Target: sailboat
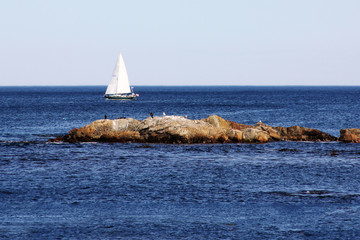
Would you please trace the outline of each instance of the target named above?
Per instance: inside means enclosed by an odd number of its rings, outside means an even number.
[[[108,99],[133,100],[134,99],[139,95],[134,93],[132,88],[129,83],[128,77],[124,61],[121,52],[118,57],[117,62],[114,69],[112,77],[105,93],[104,97]]]

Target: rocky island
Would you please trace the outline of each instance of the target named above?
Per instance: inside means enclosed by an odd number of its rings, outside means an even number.
[[[297,126],[287,127],[274,127],[266,125],[261,122],[256,123],[254,126],[236,123],[222,118],[216,115],[212,115],[205,119],[197,120],[193,120],[180,116],[150,117],[141,121],[132,118],[112,119],[103,119],[95,121],[81,128],[71,129],[67,135],[51,140],[52,141],[77,142],[120,142],[153,143],[187,144],[196,143],[264,143],[274,141],[332,141],[355,142],[360,142],[360,129],[344,129],[340,131],[341,135],[340,138],[335,137],[315,129]]]

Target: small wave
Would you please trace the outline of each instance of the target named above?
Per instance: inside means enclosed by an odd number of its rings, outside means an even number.
[[[278,152],[299,152],[299,150],[298,149],[286,148],[281,148],[283,149],[279,149]]]
[[[33,134],[34,136],[48,138],[52,138],[61,137],[67,134],[68,133],[65,133],[61,134]]]
[[[351,193],[333,192],[325,190],[301,190],[303,191],[295,192],[276,191],[270,192],[265,192],[265,194],[293,197],[308,197],[327,198],[338,198],[347,199],[360,197],[360,193]]]
[[[300,191],[299,193],[304,194],[315,194],[319,195],[324,194],[328,194],[332,193],[326,190],[302,190],[304,191]]]
[[[7,190],[0,190],[0,195],[10,195],[15,193]]]
[[[151,145],[141,145],[139,146],[134,147],[136,148],[153,148],[153,146]]]
[[[8,141],[0,140],[0,144],[3,144],[7,146],[19,146],[19,147],[31,145],[36,144],[42,144],[47,142],[39,141]]]
[[[332,156],[345,155],[359,155],[360,153],[360,152],[352,150],[331,150],[329,151],[328,151],[326,155]]]

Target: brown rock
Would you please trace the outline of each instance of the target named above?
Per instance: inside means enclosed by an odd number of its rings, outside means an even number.
[[[247,128],[243,133],[243,134],[242,138],[243,142],[252,143],[264,143],[268,142],[271,138],[269,134],[267,132],[254,128]]]
[[[277,128],[272,127],[264,124],[265,123],[259,122],[257,123],[253,126],[257,129],[267,132],[270,137],[271,140],[274,141],[278,141],[282,140],[281,134],[281,130],[280,130]]]
[[[252,126],[240,124],[223,119],[219,116],[213,115],[206,119],[198,120],[192,120],[178,116],[150,117],[142,121],[130,118],[112,120],[108,119],[98,120],[81,128],[70,130],[68,134],[61,138],[55,139],[51,141],[84,142],[94,141],[103,142],[138,142],[161,143],[236,143],[244,142],[245,143],[265,143],[269,141],[333,141],[337,139],[329,135],[318,130],[296,126],[287,128],[281,127],[271,127],[260,122]]]
[[[230,129],[243,130],[247,128],[251,128],[253,126],[242,124],[241,124],[227,120],[224,119],[216,115],[212,115],[207,118],[201,120],[207,122],[216,127],[222,127],[220,128]]]
[[[273,141],[335,141],[338,139],[326,133],[325,133],[318,130],[304,127],[297,126],[287,127],[272,127],[264,124],[260,122],[260,123],[255,124],[255,127],[268,133]]]
[[[232,129],[228,129],[226,132],[226,134],[230,142],[236,142],[234,143],[239,142],[237,143],[243,142],[243,132],[238,130]]]
[[[337,138],[332,136],[329,134],[320,131],[316,129],[307,128],[305,127],[294,126],[286,128],[286,131],[283,131],[284,135],[282,135],[282,138],[286,140],[295,141],[337,141]]]
[[[340,136],[339,141],[345,142],[360,143],[360,129],[358,128],[353,128],[351,129],[341,129],[340,132]]]
[[[95,121],[90,124],[78,129],[76,128],[69,131],[69,134],[64,137],[64,141],[73,142],[79,142],[102,141],[118,141],[123,142],[129,139],[136,139],[138,142],[140,137],[136,129],[139,124],[139,121],[134,119],[129,118],[127,119],[117,119],[113,120],[107,119],[99,120]]]

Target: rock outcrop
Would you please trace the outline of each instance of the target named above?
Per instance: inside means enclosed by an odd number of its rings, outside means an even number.
[[[341,129],[340,132],[340,136],[339,141],[345,142],[360,143],[360,129],[358,128],[353,128],[351,129]]]
[[[298,126],[288,127],[271,127],[260,122],[252,126],[238,123],[226,120],[218,116],[214,115],[202,120],[192,120],[179,116],[150,117],[141,121],[130,118],[112,120],[108,119],[97,120],[81,128],[70,130],[68,134],[51,141],[80,142],[136,142],[141,143],[145,142],[150,143],[265,143],[271,141],[336,141],[337,138],[318,130]]]
[[[337,141],[337,138],[326,133],[320,131],[316,129],[309,128],[297,126],[285,127],[271,127],[260,122],[256,124],[255,123],[255,128],[268,132],[274,141]]]

